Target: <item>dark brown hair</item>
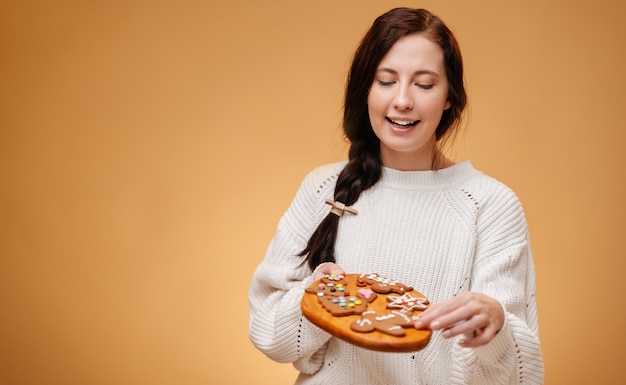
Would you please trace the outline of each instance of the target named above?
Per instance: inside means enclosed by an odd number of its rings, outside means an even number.
[[[349,161],[338,177],[334,193],[334,200],[350,207],[357,201],[361,193],[377,183],[382,173],[382,165],[380,157],[380,143],[371,126],[368,113],[367,99],[378,65],[386,54],[399,39],[409,34],[421,33],[442,48],[449,90],[448,99],[451,106],[445,110],[435,133],[438,142],[448,137],[458,126],[467,101],[463,81],[463,66],[459,46],[453,34],[440,19],[425,9],[396,8],[378,17],[365,35],[355,53],[347,80],[344,103],[343,129],[346,137],[350,142]],[[330,212],[322,221],[309,240],[306,248],[299,255],[307,255],[308,263],[312,270],[323,262],[335,262],[334,249],[340,217]]]

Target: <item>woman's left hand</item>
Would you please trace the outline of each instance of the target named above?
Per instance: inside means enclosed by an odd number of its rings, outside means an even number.
[[[323,277],[327,274],[337,274],[335,275],[345,274],[345,271],[338,265],[332,262],[326,262],[321,264],[315,269],[314,276],[313,280],[318,280]]]
[[[440,303],[432,305],[419,316],[419,320],[415,322],[415,327],[419,329],[429,328],[433,330],[440,330],[445,338],[450,338],[460,335],[465,335],[459,342],[460,346],[473,348],[485,345],[491,341],[504,324],[504,314],[501,304],[491,297],[484,294],[473,292],[463,292],[450,299]]]

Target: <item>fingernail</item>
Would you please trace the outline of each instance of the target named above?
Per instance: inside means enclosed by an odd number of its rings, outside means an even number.
[[[440,328],[441,323],[439,321],[435,321],[431,323],[431,329],[436,330]]]
[[[414,324],[414,327],[418,329],[420,329],[424,327],[424,322],[419,319],[417,319]]]

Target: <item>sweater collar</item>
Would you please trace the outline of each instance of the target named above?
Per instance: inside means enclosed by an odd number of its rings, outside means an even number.
[[[415,171],[402,171],[390,168],[383,167],[382,179],[378,182],[381,186],[399,189],[420,189],[438,187],[444,187],[449,184],[456,183],[463,179],[467,178],[478,173],[469,160],[467,160],[441,170]]]

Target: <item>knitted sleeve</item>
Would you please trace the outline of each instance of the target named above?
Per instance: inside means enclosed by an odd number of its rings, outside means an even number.
[[[304,179],[292,203],[279,222],[276,233],[270,244],[262,261],[255,271],[249,291],[249,336],[254,345],[272,359],[278,362],[292,362],[300,372],[309,374],[317,372],[323,363],[325,347],[330,335],[310,323],[302,314],[300,304],[304,291],[313,281],[313,276],[305,257],[296,256],[305,248],[310,236],[317,226],[328,212],[324,199],[320,199],[319,179],[322,173],[328,174],[328,168],[314,170]]]
[[[539,341],[537,313],[535,294],[535,275],[526,221],[522,207],[517,197],[509,188],[490,178],[485,185],[478,188],[474,195],[478,206],[477,229],[477,246],[470,290],[487,294],[500,301],[505,313],[505,323],[503,327],[489,344],[475,349],[462,348],[456,344],[454,355],[459,358],[459,365],[454,372],[455,379],[458,383],[487,384],[543,384],[543,364]]]

